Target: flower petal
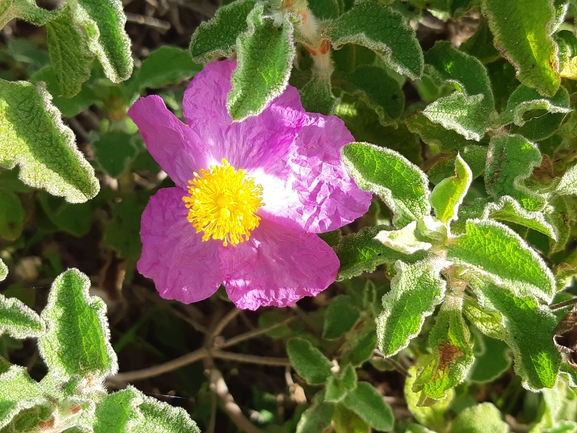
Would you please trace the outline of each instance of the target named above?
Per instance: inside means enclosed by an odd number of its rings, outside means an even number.
[[[318,233],[334,230],[351,222],[365,213],[370,205],[371,194],[360,189],[349,174],[341,158],[340,151],[345,144],[355,141],[342,120],[336,117],[312,113],[308,113],[307,122],[294,142],[288,160],[278,162],[268,173],[255,175],[256,180],[262,182],[264,187],[263,200],[266,205],[262,212],[268,218],[284,225],[289,225],[292,220],[306,231]],[[266,187],[274,184],[274,190],[285,189],[285,194],[269,194]]]
[[[187,193],[179,187],[159,190],[150,200],[142,216],[140,233],[143,245],[142,255],[137,264],[138,271],[143,275],[154,280],[160,296],[166,299],[175,299],[184,303],[196,302],[205,299],[213,294],[223,281],[219,267],[218,243],[209,241],[203,243],[201,234],[197,234],[186,218],[188,212],[181,198]]]
[[[324,290],[335,280],[339,266],[339,261],[333,250],[316,235],[280,226],[269,221],[262,220],[260,226],[254,230],[250,239],[234,247],[220,247],[221,266],[228,295],[238,308],[254,310],[262,306],[274,306],[283,307],[292,305],[304,296],[314,296]]]
[[[237,168],[250,169],[257,167],[266,168],[267,164],[272,163],[285,156],[301,128],[306,116],[296,89],[290,86],[259,115],[250,117],[241,122],[233,122],[226,107],[226,100],[231,87],[231,76],[236,66],[235,61],[221,61],[208,64],[195,77],[185,92],[183,103],[183,114],[188,124],[203,140],[212,156],[212,163],[220,163],[222,158],[226,158],[230,164]]]
[[[128,111],[128,114],[137,125],[151,155],[178,186],[186,189],[189,179],[193,178],[193,173],[201,168],[207,167],[207,158],[208,152],[205,145],[192,129],[188,127],[175,116],[166,106],[163,100],[159,96],[153,95],[136,101]]]

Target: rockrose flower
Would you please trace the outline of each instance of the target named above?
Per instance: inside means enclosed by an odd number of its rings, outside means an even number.
[[[161,297],[189,303],[209,298],[223,283],[231,300],[240,308],[254,310],[261,306],[289,306],[305,296],[315,296],[334,281],[339,267],[337,255],[316,234],[336,229],[352,221],[367,211],[371,195],[360,190],[348,174],[340,158],[340,148],[354,140],[339,118],[304,112],[296,89],[290,86],[259,115],[233,124],[225,104],[236,62],[222,61],[207,65],[193,80],[184,95],[183,112],[186,124],[173,115],[158,96],[141,97],[127,112],[137,125],[150,153],[177,186],[159,190],[151,199],[142,216],[141,233],[143,251],[137,266],[140,273],[154,280]]]

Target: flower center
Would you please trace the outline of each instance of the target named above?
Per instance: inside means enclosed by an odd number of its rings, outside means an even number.
[[[260,207],[264,205],[262,201],[262,186],[255,183],[253,178],[247,175],[246,171],[241,169],[237,170],[223,158],[221,166],[211,166],[209,170],[201,169],[200,174],[195,172],[193,179],[189,180],[188,195],[182,198],[189,210],[187,220],[191,223],[198,233],[203,232],[202,242],[208,241],[211,237],[216,240],[222,240],[225,247],[230,243],[234,246],[249,239],[251,232],[260,224],[260,217],[255,214]]]

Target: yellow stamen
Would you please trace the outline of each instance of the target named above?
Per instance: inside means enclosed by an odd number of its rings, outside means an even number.
[[[182,198],[189,210],[187,220],[191,223],[198,233],[203,232],[202,241],[208,241],[211,237],[216,240],[222,240],[225,247],[230,243],[234,246],[249,239],[251,232],[260,224],[260,217],[256,215],[257,210],[264,205],[262,201],[262,186],[255,183],[254,179],[248,175],[246,171],[241,169],[237,170],[223,158],[221,166],[211,166],[209,170],[201,169],[200,174],[195,172],[193,179],[189,180],[188,195]]]

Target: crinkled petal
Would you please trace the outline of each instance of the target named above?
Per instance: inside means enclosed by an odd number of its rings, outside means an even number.
[[[370,205],[371,194],[360,189],[349,174],[341,158],[340,151],[344,145],[354,141],[354,138],[346,128],[343,121],[336,117],[308,113],[308,120],[296,139],[287,160],[280,161],[266,173],[255,173],[255,179],[262,182],[264,187],[263,200],[266,206],[261,210],[264,216],[281,224],[291,226],[291,222],[310,232],[319,233],[334,230],[351,222],[365,213]]]
[[[262,306],[274,306],[283,307],[292,305],[305,296],[315,296],[329,286],[335,280],[339,266],[339,261],[333,250],[315,234],[287,228],[262,219],[260,226],[253,231],[250,239],[234,247],[220,247],[221,266],[228,295],[238,308],[254,310]]]
[[[277,161],[285,156],[300,130],[306,118],[297,90],[289,85],[284,93],[273,101],[269,105],[260,115],[250,117],[241,122],[233,122],[227,110],[226,103],[227,96],[231,88],[231,76],[236,66],[235,61],[221,61],[207,64],[204,69],[197,74],[185,92],[183,103],[183,114],[188,124],[204,141],[212,158],[212,163],[218,163],[225,157],[230,164],[237,168],[250,169],[258,167],[266,170],[268,165]]]
[[[208,152],[205,144],[192,129],[188,127],[175,116],[166,106],[163,100],[159,96],[153,95],[136,101],[128,111],[128,115],[136,123],[150,153],[153,157],[176,184],[182,188],[186,188],[195,171],[208,166]]]
[[[182,200],[185,191],[177,187],[161,189],[151,198],[142,216],[140,233],[143,245],[141,257],[137,264],[138,271],[143,275],[154,280],[159,294],[166,299],[175,299],[184,303],[191,303],[205,299],[215,293],[223,280],[221,276],[217,242],[202,242],[202,235],[198,234],[186,218],[188,212]]]

